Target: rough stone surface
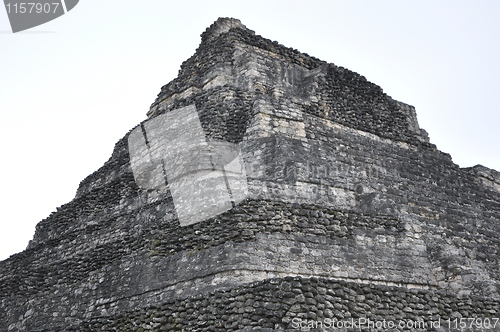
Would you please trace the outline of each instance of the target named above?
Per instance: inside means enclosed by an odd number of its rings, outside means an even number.
[[[417,123],[415,109],[386,95],[383,90],[360,75],[260,37],[234,19],[219,19],[202,34],[202,42],[194,55],[182,64],[178,77],[163,87],[141,126],[147,127],[156,117],[189,106],[197,111],[206,141],[213,146],[227,142],[237,146],[245,167],[248,193],[238,204],[214,217],[184,226],[179,221],[172,195],[167,186],[149,190],[137,185],[129,159],[129,133],[117,143],[111,158],[101,168],[82,181],[75,198],[37,225],[36,234],[26,250],[0,263],[0,331],[273,331],[324,330],[329,320],[420,322],[422,326],[399,326],[387,330],[458,331],[464,321],[468,331],[500,331],[500,300],[500,173],[479,165],[463,170],[453,163],[449,155],[437,150]],[[342,327],[334,331],[361,330]],[[379,331],[375,325],[365,331]]]

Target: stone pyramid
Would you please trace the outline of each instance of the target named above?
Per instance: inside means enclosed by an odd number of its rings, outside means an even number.
[[[26,250],[0,262],[0,331],[322,331],[329,327],[336,331],[370,331],[393,330],[450,331],[459,329],[464,322],[471,331],[500,331],[500,173],[482,166],[459,168],[448,154],[438,151],[418,124],[414,107],[392,99],[379,87],[358,74],[258,36],[235,19],[221,18],[206,30],[194,55],[182,64],[178,77],[163,87],[143,122],[118,141],[110,160],[80,183],[76,197],[37,225],[36,234]]]

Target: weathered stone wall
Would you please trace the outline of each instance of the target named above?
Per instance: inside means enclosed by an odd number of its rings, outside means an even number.
[[[130,163],[128,134],[116,144],[113,154],[105,165],[81,182],[76,198],[39,223],[28,249],[0,263],[0,331],[241,331],[256,327],[264,331],[294,330],[293,319],[316,321],[325,319],[422,320],[427,323],[439,321],[447,332],[446,319],[500,317],[500,173],[481,166],[461,170],[448,156],[429,143],[425,131],[419,128],[414,108],[389,98],[380,88],[357,74],[255,35],[236,20],[220,19],[203,34],[199,50],[182,65],[178,78],[163,87],[143,125],[160,114],[194,104],[208,141],[238,143],[246,169],[249,192],[245,200],[221,215],[181,228],[170,190],[145,190],[137,187]],[[500,323],[494,328],[473,330],[500,331]]]
[[[148,115],[153,116],[177,107],[176,102],[204,91],[224,87],[248,91],[256,95],[253,101],[267,95],[274,99],[284,98],[300,104],[308,113],[351,127],[393,139],[415,143],[428,141],[425,131],[419,128],[413,107],[397,102],[385,94],[379,86],[367,81],[365,77],[341,67],[330,64],[256,35],[236,21],[219,21],[207,30],[202,36],[202,43],[193,57],[183,63],[178,77],[162,88]],[[196,105],[200,110],[205,107],[202,99]],[[187,103],[191,103],[198,98],[194,97]],[[221,31],[220,25],[227,26]],[[243,102],[236,108],[241,109]]]
[[[120,330],[155,331],[232,331],[253,330],[256,326],[258,331],[296,331],[308,326],[319,327],[311,331],[322,331],[326,328],[336,326],[330,330],[340,331],[365,329],[371,324],[380,323],[385,320],[410,331],[430,331],[440,328],[447,329],[457,327],[454,317],[459,314],[465,317],[487,317],[499,310],[498,302],[469,299],[462,299],[444,292],[413,289],[409,291],[404,288],[363,284],[314,278],[287,277],[269,279],[252,283],[226,291],[213,291],[206,295],[197,295],[177,300],[168,300],[158,306],[133,311],[124,316],[119,316],[111,319],[96,318],[84,324],[80,331]],[[351,326],[358,323],[358,328],[346,329],[341,326]]]

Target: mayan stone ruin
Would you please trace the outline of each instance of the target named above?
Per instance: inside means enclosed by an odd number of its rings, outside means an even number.
[[[439,151],[418,124],[415,109],[386,95],[381,88],[356,73],[261,37],[235,19],[220,18],[201,35],[201,43],[195,54],[182,64],[178,77],[161,88],[144,121],[119,140],[108,162],[81,182],[74,199],[40,222],[26,250],[0,262],[0,331],[251,331],[365,331],[459,331],[465,321],[468,331],[500,331],[500,172],[481,166],[460,169],[447,153]]]

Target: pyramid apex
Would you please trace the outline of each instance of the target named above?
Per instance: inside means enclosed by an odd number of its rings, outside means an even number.
[[[202,35],[202,41],[208,41],[213,39],[217,37],[221,34],[227,32],[233,28],[239,28],[249,30],[246,26],[242,24],[240,20],[235,18],[220,17],[209,27],[206,30]]]

